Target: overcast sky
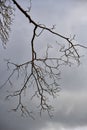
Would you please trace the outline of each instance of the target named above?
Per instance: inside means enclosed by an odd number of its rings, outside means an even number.
[[[33,120],[30,118],[22,118],[19,113],[9,112],[10,108],[13,106],[12,103],[15,104],[11,101],[4,101],[5,96],[6,92],[6,89],[0,89],[0,130],[87,130],[87,50],[83,49],[80,49],[81,54],[86,56],[81,58],[81,64],[79,67],[75,65],[71,67],[65,67],[62,69],[61,82],[60,80],[61,89],[62,89],[57,100],[54,101],[54,109],[55,107],[54,115],[53,119],[50,119],[48,115],[43,114],[43,118],[38,115],[35,120]],[[57,32],[67,36],[74,35],[75,33],[76,37],[76,41],[81,44],[83,45],[87,45],[87,1],[85,0],[32,0],[32,5],[31,14],[33,19],[42,24],[44,24],[50,27],[53,25],[56,25],[56,29],[55,29]],[[28,28],[28,22],[24,16],[17,10],[15,12],[15,18],[13,22],[12,29],[10,36],[9,42],[7,44],[5,51],[0,43],[0,85],[6,79],[8,74],[6,71],[6,65],[3,61],[3,59],[10,59],[15,62],[15,61],[18,63],[22,61],[22,62],[27,60],[30,56],[28,55],[30,50],[28,43],[29,40],[32,35],[31,30],[32,32],[32,28],[30,25]],[[49,43],[55,39],[52,37],[50,37],[43,40],[46,40],[44,41]],[[38,47],[39,52],[41,53],[43,48],[45,48],[44,45],[39,44]],[[28,5],[25,0],[25,4],[24,1],[20,0],[21,5],[28,6]],[[55,46],[52,51],[52,54],[56,53],[55,52]]]

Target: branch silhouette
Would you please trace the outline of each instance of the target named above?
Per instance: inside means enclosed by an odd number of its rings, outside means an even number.
[[[33,87],[33,96],[32,94],[31,99],[32,101],[35,97],[36,98],[39,100],[38,108],[40,113],[40,116],[42,112],[47,111],[50,117],[52,116],[51,112],[53,111],[53,107],[49,102],[49,96],[53,97],[54,98],[56,97],[61,89],[59,84],[60,74],[61,73],[60,68],[63,65],[72,65],[71,58],[79,64],[80,62],[80,54],[79,54],[77,49],[78,47],[87,48],[87,47],[84,46],[79,44],[75,44],[73,43],[74,37],[73,38],[69,38],[62,35],[54,31],[54,26],[51,28],[46,27],[45,25],[36,23],[31,17],[29,13],[30,11],[31,6],[30,5],[29,11],[24,10],[19,3],[15,0],[11,0],[16,7],[20,10],[25,17],[26,18],[29,20],[29,24],[33,24],[33,28],[32,32],[33,32],[31,39],[31,50],[32,56],[31,60],[27,61],[26,62],[21,64],[17,64],[8,60],[6,61],[7,63],[8,68],[10,69],[10,65],[14,66],[14,68],[6,81],[0,88],[2,88],[9,82],[11,86],[12,84],[11,80],[15,73],[17,73],[18,80],[20,80],[20,73],[22,72],[24,73],[23,84],[24,85],[21,85],[19,90],[15,91],[7,96],[6,99],[8,99],[11,97],[18,97],[18,103],[16,107],[12,110],[16,111],[20,109],[23,116],[28,114],[31,118],[35,119],[32,113],[32,110],[28,109],[27,108],[22,100],[23,93],[24,91]],[[37,52],[35,49],[35,40],[43,34],[44,30],[47,34],[49,32],[51,35],[59,37],[64,40],[65,40],[64,46],[63,46],[60,44],[57,45],[60,47],[59,52],[62,55],[59,57],[52,56],[51,58],[49,55],[49,51],[50,47],[48,45],[47,47],[44,58],[42,57],[38,57]],[[7,31],[2,29],[3,32],[2,41],[6,42],[8,38],[8,33]],[[41,29],[40,33],[38,34],[37,35],[37,30],[40,29]],[[12,17],[9,17],[9,21],[11,18]],[[7,27],[6,29],[8,30]],[[3,8],[2,9],[3,11]],[[3,26],[2,27],[3,29]]]

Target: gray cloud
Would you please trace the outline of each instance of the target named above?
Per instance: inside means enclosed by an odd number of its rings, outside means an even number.
[[[7,102],[3,101],[2,96],[6,96],[4,90],[0,90],[0,130],[52,130],[56,130],[64,128],[69,129],[69,130],[78,127],[78,128],[87,126],[87,93],[86,95],[87,86],[86,88],[87,82],[86,78],[87,72],[87,65],[86,58],[84,58],[83,61],[83,65],[80,66],[82,67],[75,67],[69,68],[67,67],[63,68],[63,73],[61,81],[62,83],[59,85],[63,86],[58,98],[53,104],[55,109],[54,113],[54,117],[55,118],[51,119],[45,114],[43,114],[43,117],[36,116],[35,122],[29,118],[24,118],[20,117],[20,113],[18,112],[19,113],[8,112],[8,111],[12,105],[11,106],[12,101]],[[46,24],[50,26],[55,23],[57,26],[56,30],[59,32],[59,31],[65,35],[67,35],[71,33],[78,34],[78,38],[80,36],[77,41],[86,41],[86,35],[87,33],[85,28],[87,28],[86,21],[87,23],[87,18],[86,14],[87,10],[86,7],[86,3],[83,7],[82,1],[78,0],[76,0],[80,3],[78,5],[76,1],[71,1],[67,0],[67,3],[63,0],[61,2],[57,0],[54,2],[53,0],[45,1],[38,0],[38,2],[34,1],[33,0],[32,7],[32,17],[36,19],[36,20]],[[2,83],[2,80],[6,79],[7,74],[6,73],[6,68],[4,63],[3,62],[3,56],[6,60],[6,58],[11,58],[12,61],[17,61],[17,63],[22,62],[30,58],[30,54],[28,57],[29,52],[30,52],[28,43],[32,35],[31,31],[32,27],[27,28],[27,22],[29,21],[24,20],[24,17],[17,12],[16,13],[16,19],[12,28],[15,31],[12,31],[11,38],[8,44],[7,43],[7,48],[4,52],[2,48],[0,52],[1,57],[0,64],[0,83]],[[50,41],[49,38],[43,39],[49,43],[50,43],[55,40],[51,37]],[[41,48],[46,48],[46,46],[42,45],[41,46],[42,41],[41,39],[39,50],[38,47],[39,53]],[[53,54],[55,54],[55,47],[53,51],[50,52]],[[82,55],[83,53],[87,54],[84,50],[81,50]],[[13,105],[17,102],[14,100]],[[19,36],[18,34],[20,34],[20,38]],[[22,23],[22,26],[18,26],[21,25]]]
[[[73,129],[77,127],[83,126],[86,127],[87,125],[87,96],[86,92],[82,91],[78,92],[62,91],[64,92],[61,92],[59,97],[58,98],[55,102],[54,105],[55,103],[54,109],[55,107],[54,115],[53,119],[50,119],[47,115],[43,115],[43,117],[41,117],[37,116],[35,120],[33,120],[29,118],[23,118],[18,115],[18,113],[11,112],[7,112],[7,105],[4,103],[2,101],[2,103],[0,102],[0,107],[1,109],[0,114],[2,118],[0,118],[0,126],[1,130],[9,130],[13,129],[20,130],[26,129],[24,130],[40,130],[47,129],[51,128],[51,126],[56,130],[56,128],[60,128],[60,130],[61,130],[62,127],[67,129],[70,128],[70,129],[73,128]]]
[[[63,92],[59,100],[60,100],[60,101],[57,107],[58,108],[55,115],[56,116],[55,121],[55,122],[59,122],[63,125],[67,126],[67,127],[71,126],[69,127],[73,126],[71,127],[86,126],[87,124],[87,110],[86,112],[87,108],[87,106],[86,99],[87,101],[87,96],[85,91],[81,92],[83,91],[79,91],[77,92]]]

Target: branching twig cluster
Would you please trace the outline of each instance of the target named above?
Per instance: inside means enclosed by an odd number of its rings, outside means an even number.
[[[3,45],[7,43],[9,36],[10,26],[12,22],[13,9],[10,5],[10,1],[8,0],[9,1],[5,0],[0,0],[0,37],[1,39],[4,44]]]
[[[53,97],[54,98],[60,90],[59,84],[60,74],[60,66],[63,65],[67,64],[71,65],[70,59],[72,59],[76,60],[79,64],[80,60],[80,56],[77,50],[77,47],[82,46],[80,47],[85,47],[78,44],[73,44],[74,36],[71,40],[71,38],[68,38],[58,33],[53,31],[54,27],[54,25],[51,29],[45,26],[46,25],[39,24],[34,21],[29,14],[29,11],[25,11],[16,0],[12,0],[12,1],[16,6],[23,14],[29,21],[29,23],[33,25],[33,34],[31,40],[31,48],[32,56],[31,60],[26,62],[22,64],[18,64],[7,61],[7,64],[9,68],[9,64],[14,66],[14,68],[12,72],[5,83],[0,87],[2,88],[8,82],[12,83],[11,82],[11,79],[15,73],[16,71],[18,74],[18,79],[20,74],[20,73],[23,69],[24,73],[24,79],[23,84],[20,89],[7,96],[7,98],[12,97],[18,97],[18,104],[15,109],[12,110],[16,111],[19,109],[21,110],[22,114],[27,114],[31,116],[33,119],[32,112],[28,110],[25,106],[22,101],[22,95],[26,88],[34,87],[34,91],[32,96],[31,99],[36,98],[40,99],[39,100],[39,104],[40,112],[41,115],[42,111],[47,111],[50,116],[52,115],[50,113],[53,108],[52,107],[49,103],[48,100],[48,95]],[[52,34],[53,35],[55,35],[60,38],[65,40],[65,44],[68,44],[64,46],[59,45],[60,47],[60,51],[61,55],[59,58],[49,56],[49,47],[47,47],[46,53],[44,58],[40,57],[37,56],[37,52],[35,50],[35,45],[34,47],[35,39],[38,37],[44,32],[42,31],[46,31]],[[41,29],[41,33],[37,34],[37,30],[40,29]],[[8,17],[6,17],[6,21],[8,20],[7,18],[9,18],[9,25],[10,23],[10,16]],[[6,40],[8,37],[8,35],[6,34]],[[3,32],[7,33],[6,32],[4,29]],[[10,28],[6,27],[7,30]],[[2,16],[4,15],[2,12]],[[3,11],[5,10],[3,9],[2,9]],[[29,69],[30,67],[30,71]],[[6,25],[7,27],[7,24]]]

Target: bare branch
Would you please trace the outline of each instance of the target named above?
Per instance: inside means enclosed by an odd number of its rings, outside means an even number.
[[[23,101],[22,100],[24,90],[28,89],[33,88],[33,92],[30,99],[37,99],[39,100],[38,107],[40,110],[40,116],[42,112],[46,111],[49,115],[51,118],[51,113],[53,110],[53,108],[51,104],[49,104],[49,98],[50,96],[54,98],[57,97],[57,96],[61,89],[59,83],[61,71],[60,72],[60,67],[63,65],[72,65],[71,59],[77,62],[78,64],[80,61],[80,56],[78,52],[77,47],[80,47],[87,48],[83,46],[78,44],[74,44],[73,41],[75,37],[74,35],[73,38],[69,38],[62,35],[54,31],[55,26],[54,24],[52,28],[49,28],[42,24],[36,23],[31,17],[29,13],[30,10],[29,8],[29,11],[25,11],[21,6],[16,0],[12,0],[12,1],[16,6],[29,21],[29,23],[33,25],[33,29],[32,31],[33,33],[31,39],[31,51],[32,55],[31,60],[25,62],[21,64],[17,64],[13,62],[7,61],[8,68],[10,64],[11,65],[15,67],[14,68],[12,71],[12,72],[6,81],[0,88],[2,88],[10,81],[12,77],[15,73],[17,70],[19,82],[20,80],[20,76],[19,78],[20,72],[22,72],[23,70],[24,75],[23,80],[23,84],[18,88],[20,89],[7,96],[7,98],[12,97],[18,97],[18,104],[15,109],[12,110],[16,111],[20,109],[22,113],[22,115],[27,115],[27,114],[34,119],[34,118],[32,115],[32,111],[26,107],[25,106]],[[37,52],[34,45],[37,38],[38,37],[43,34],[44,31],[48,33],[48,31],[51,35],[59,37],[65,41],[64,45],[63,47],[60,43],[59,45],[60,49],[59,49],[58,53],[61,53],[60,57],[50,56],[49,53],[49,46],[47,47],[44,58],[37,55]],[[7,25],[6,28],[6,30],[2,30],[4,35],[2,35],[2,42],[4,38],[5,43],[6,42],[8,38],[8,30],[7,32],[5,31],[9,29]],[[9,26],[11,22],[11,17],[9,17],[9,22],[10,20]],[[39,30],[42,30],[38,33],[37,33],[39,28]],[[3,25],[0,26],[3,27]],[[30,7],[31,9],[31,6]],[[3,16],[3,13],[2,14]]]
[[[9,37],[9,31],[11,30],[10,25],[11,25],[13,20],[12,21],[13,10],[12,6],[9,4],[11,4],[9,0],[8,1],[4,0],[2,0],[4,1],[0,0],[0,37],[2,41],[3,44],[4,42],[3,46],[6,47],[4,46],[7,42]]]

